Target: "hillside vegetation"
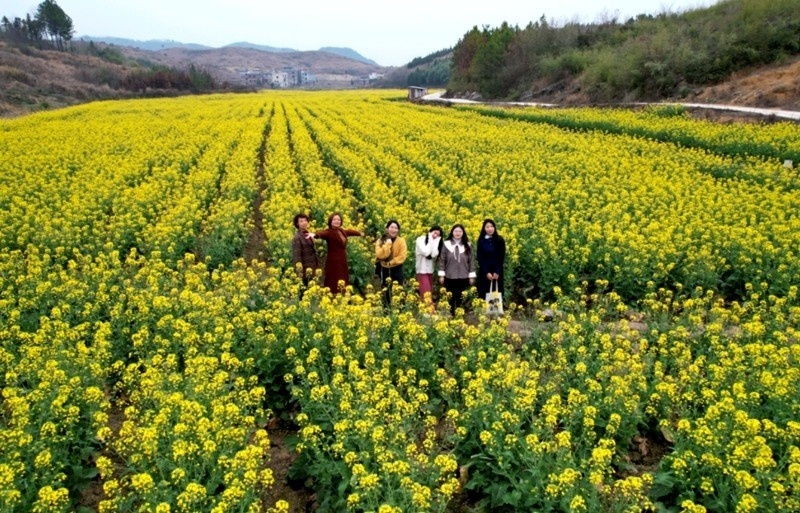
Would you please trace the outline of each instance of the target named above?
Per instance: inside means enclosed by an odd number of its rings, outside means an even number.
[[[181,48],[169,48],[159,52],[92,42],[72,41],[68,51],[57,51],[47,44],[30,44],[10,41],[0,33],[0,116],[13,116],[97,100],[149,96],[169,96],[216,91],[225,92],[251,90],[242,85],[236,70],[247,69],[281,69],[286,66],[308,69],[316,78],[315,88],[339,89],[354,87],[354,80],[383,68],[324,51],[302,52],[270,52],[247,48],[230,47],[200,51]]]
[[[279,69],[287,66],[306,69],[316,77],[315,89],[339,89],[356,87],[372,72],[386,74],[379,87],[404,87],[411,85],[448,88],[449,95],[536,101],[572,105],[672,99],[800,110],[800,11],[800,0],[723,0],[710,8],[655,15],[641,15],[623,22],[614,18],[591,24],[573,23],[557,26],[542,17],[523,28],[509,26],[472,28],[451,48],[438,50],[398,68],[387,69],[327,52],[270,52],[247,48],[193,50],[172,47],[154,51],[93,42],[68,41],[64,51],[55,51],[57,44],[42,38],[30,42],[24,19],[5,23],[0,31],[0,116],[11,116],[101,99],[229,90],[240,82],[240,69]]]
[[[477,92],[485,98],[535,99],[600,102],[692,97],[704,87],[718,84],[745,70],[761,66],[782,64],[800,54],[800,0],[724,0],[710,7],[679,13],[664,12],[655,16],[641,15],[621,23],[615,18],[592,24],[570,23],[556,27],[543,17],[524,28],[505,24],[495,28],[474,28],[465,34],[454,47],[451,79],[448,87],[452,93]]]
[[[239,75],[242,70],[300,68],[314,75],[314,87],[335,89],[358,86],[370,74],[384,69],[348,48],[327,47],[318,51],[306,52],[239,43],[222,48],[194,48],[190,45],[171,46],[167,41],[156,51],[122,45],[135,41],[111,38],[121,44],[98,41],[75,41],[72,20],[53,0],[44,0],[33,15],[10,18],[0,13],[0,116],[12,116],[96,100],[151,96],[172,96],[180,94],[252,90],[252,86],[246,86]]]
[[[0,38],[0,116],[13,116],[35,111],[62,107],[96,100],[145,96],[164,96],[209,91],[218,88],[215,79],[207,72],[191,65],[184,67],[167,66],[142,59],[130,59],[110,46],[79,43],[72,43],[70,51],[65,52],[23,44],[12,44]]]

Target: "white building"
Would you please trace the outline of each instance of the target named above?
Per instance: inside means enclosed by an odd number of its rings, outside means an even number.
[[[306,85],[316,83],[316,77],[304,69],[295,69],[291,67],[286,67],[281,70],[267,70],[263,71],[257,68],[241,70],[237,71],[240,79],[243,84],[251,86],[268,86],[274,88],[282,88],[300,87]]]
[[[288,88],[290,84],[289,73],[282,71],[278,71],[272,70],[271,76],[270,83],[272,87],[277,88]]]

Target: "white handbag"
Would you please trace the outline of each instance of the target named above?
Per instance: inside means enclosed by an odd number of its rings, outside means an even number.
[[[499,291],[499,284],[498,280],[490,280],[490,290],[486,293],[485,300],[485,314],[492,316],[498,316],[503,314],[503,304],[502,295]]]

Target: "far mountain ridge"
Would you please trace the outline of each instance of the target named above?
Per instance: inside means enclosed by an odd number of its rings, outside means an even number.
[[[144,41],[110,36],[81,36],[76,38],[87,42],[104,43],[119,46],[136,48],[151,51],[156,51],[173,48],[180,48],[192,50],[206,50],[214,48],[205,45],[190,43],[184,43],[169,39],[153,39]]]
[[[326,52],[360,61],[377,66],[379,66],[379,64],[373,60],[366,58],[357,52],[352,49],[345,47],[323,47],[318,50],[324,52]]]
[[[265,45],[261,45],[243,41],[240,42],[236,42],[226,45],[220,48],[245,48],[262,51],[277,53],[287,53],[298,52],[299,50],[291,48],[281,47],[274,47]]]
[[[215,47],[192,43],[184,43],[169,39],[139,40],[106,36],[82,36],[78,38],[87,41],[100,42],[113,45],[134,48],[151,51],[158,51],[176,48],[186,50],[210,50],[226,48],[244,48],[274,53],[286,53],[303,52],[297,49],[256,44],[244,41],[236,42],[220,47]],[[351,48],[343,47],[322,47],[318,51],[330,53],[372,65],[381,66],[376,61],[367,58]]]

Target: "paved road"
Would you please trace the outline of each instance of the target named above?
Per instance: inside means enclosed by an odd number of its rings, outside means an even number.
[[[658,105],[681,105],[685,107],[749,113],[766,116],[773,116],[779,118],[800,121],[800,112],[787,110],[759,108],[731,105],[688,103],[679,103],[672,102],[668,103],[662,103]],[[443,92],[440,91],[423,96],[421,99],[427,101],[434,101],[455,104],[479,104],[484,102],[462,99],[441,98]],[[556,107],[559,105],[547,103],[525,102],[492,102],[493,105],[529,106]],[[654,104],[638,103],[637,105],[652,105]]]

